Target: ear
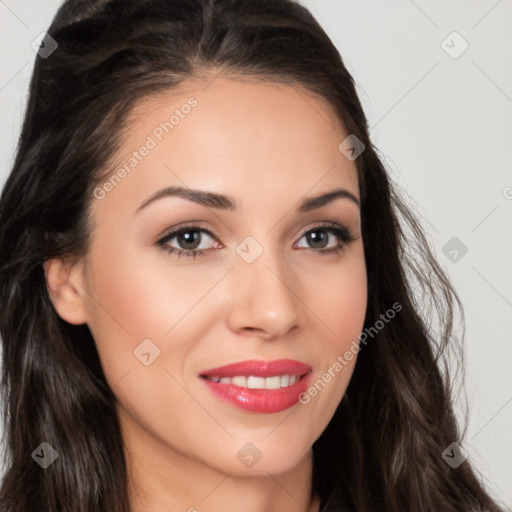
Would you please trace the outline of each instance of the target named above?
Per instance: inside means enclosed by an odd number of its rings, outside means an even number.
[[[60,317],[71,324],[80,325],[87,322],[87,317],[84,299],[86,292],[82,284],[84,275],[83,270],[83,259],[73,259],[55,258],[44,263],[44,269],[47,288],[54,307]]]

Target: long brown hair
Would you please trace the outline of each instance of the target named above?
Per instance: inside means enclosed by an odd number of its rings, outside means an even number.
[[[30,87],[30,95],[14,165],[3,190],[0,206],[0,330],[3,346],[2,388],[4,403],[6,470],[0,489],[2,512],[129,512],[127,473],[113,393],[106,381],[88,325],[71,325],[59,318],[48,296],[43,268],[45,260],[64,255],[85,255],[91,232],[89,210],[95,186],[103,181],[136,100],[174,88],[190,77],[213,78],[218,73],[240,79],[282,82],[329,100],[348,132],[356,136],[367,148],[356,160],[361,194],[363,237],[368,279],[368,303],[365,329],[372,327],[393,303],[401,304],[401,311],[362,348],[349,387],[328,427],[314,445],[314,488],[328,510],[430,512],[499,511],[467,460],[454,469],[442,458],[442,452],[454,442],[463,443],[453,410],[452,380],[443,362],[450,349],[461,355],[462,345],[454,336],[454,312],[463,310],[453,288],[433,256],[419,222],[389,178],[368,133],[368,124],[351,77],[334,45],[308,10],[291,0],[67,0],[60,8],[47,32],[59,45],[51,55],[36,59]],[[57,460],[44,471],[31,457],[44,440],[59,454]]]

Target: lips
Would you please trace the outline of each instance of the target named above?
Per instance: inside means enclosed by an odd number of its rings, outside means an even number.
[[[298,396],[308,387],[309,375],[312,371],[311,365],[290,359],[283,359],[274,361],[250,360],[202,371],[199,375],[213,394],[219,398],[237,407],[248,411],[264,413],[270,413],[282,411],[298,403]]]

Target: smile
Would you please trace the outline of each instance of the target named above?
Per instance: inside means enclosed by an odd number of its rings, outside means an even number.
[[[282,411],[298,404],[298,396],[307,389],[309,379],[312,369],[310,365],[293,360],[283,359],[274,361],[250,360],[202,371],[199,376],[215,396],[223,401],[243,410],[260,413],[273,413]]]

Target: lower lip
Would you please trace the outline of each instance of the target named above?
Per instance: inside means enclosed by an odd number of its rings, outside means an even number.
[[[241,387],[225,383],[216,383],[211,380],[202,378],[212,393],[223,400],[239,408],[249,411],[261,413],[273,413],[285,410],[295,405],[298,401],[299,395],[307,389],[310,374],[307,374],[292,385],[284,388],[274,389],[253,389]]]

